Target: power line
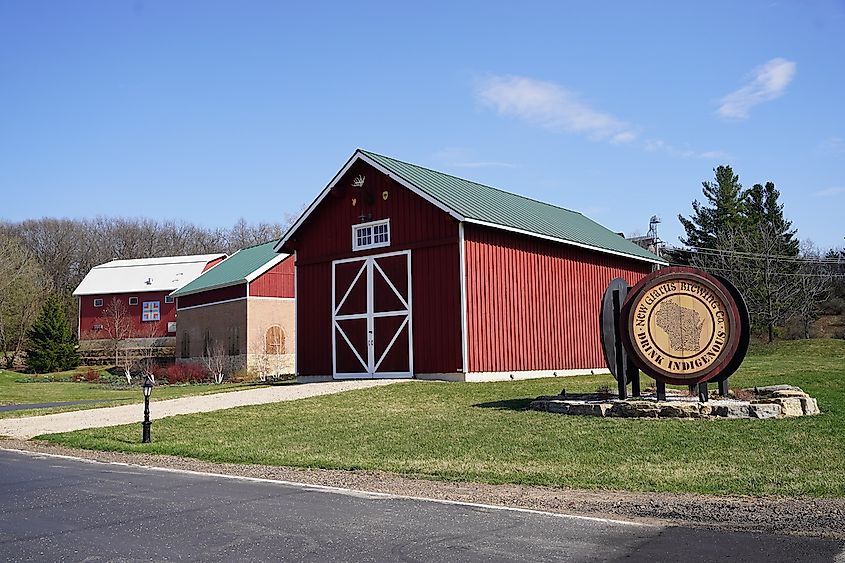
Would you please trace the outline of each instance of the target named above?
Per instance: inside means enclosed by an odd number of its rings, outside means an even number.
[[[805,257],[758,253],[720,249],[715,249],[700,247],[690,247],[688,248],[673,248],[666,250],[669,252],[682,252],[690,254],[701,254],[707,256],[718,256],[733,255],[741,257],[756,258],[766,259],[779,261],[806,262],[817,264],[822,264],[845,265],[845,259],[841,255],[837,258],[811,258]]]

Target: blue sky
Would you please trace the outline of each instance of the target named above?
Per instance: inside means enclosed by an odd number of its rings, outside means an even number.
[[[274,222],[312,200],[358,146],[581,211],[616,231],[644,234],[652,214],[662,216],[661,236],[673,243],[682,232],[676,214],[687,213],[717,164],[731,164],[745,186],[774,180],[800,237],[823,247],[842,246],[845,233],[845,8],[844,2],[414,2],[53,2],[0,0],[0,219],[13,220],[45,216],[85,217],[101,214],[183,219],[210,226],[228,226],[239,218]]]

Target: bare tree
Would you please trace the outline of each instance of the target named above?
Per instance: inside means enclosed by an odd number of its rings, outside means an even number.
[[[158,356],[160,349],[156,342],[161,326],[161,321],[147,322],[144,329],[137,332],[138,343],[137,347],[133,350],[136,365],[142,376],[149,377],[155,384],[155,369],[158,365]]]
[[[213,339],[209,339],[206,343],[202,360],[203,364],[213,376],[215,383],[221,384],[224,378],[224,371],[226,367],[227,359],[227,351],[223,343]]]
[[[0,348],[6,368],[11,369],[20,355],[26,339],[26,331],[33,324],[50,289],[49,281],[43,273],[32,255],[16,239],[0,232]]]
[[[132,318],[125,303],[119,298],[113,296],[103,311],[103,315],[98,320],[103,327],[103,331],[109,341],[109,349],[113,352],[115,366],[123,369],[128,385],[132,382],[131,370],[134,364],[132,351],[127,345],[126,341],[133,337],[134,329]]]
[[[833,280],[833,269],[830,264],[826,263],[818,249],[809,240],[801,244],[801,259],[798,275],[798,291],[795,297],[796,311],[802,323],[804,339],[810,339],[810,326],[818,317],[820,305],[832,295],[834,287]]]
[[[691,264],[698,268],[725,276],[738,288],[745,298],[753,323],[765,327],[769,343],[773,341],[775,329],[789,319],[795,312],[797,292],[800,288],[796,259],[782,256],[777,252],[782,245],[781,234],[761,224],[753,229],[725,229],[717,238],[715,249],[700,250],[692,254]]]
[[[248,341],[247,369],[255,375],[260,382],[265,382],[271,371],[271,362],[266,350],[266,340],[264,332],[258,332]]]

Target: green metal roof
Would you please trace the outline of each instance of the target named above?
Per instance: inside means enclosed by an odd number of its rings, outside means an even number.
[[[439,203],[467,220],[505,229],[514,230],[610,252],[662,263],[667,263],[650,252],[577,212],[419,166],[360,149],[359,152]]]
[[[250,275],[259,270],[273,260],[279,260],[280,255],[274,251],[274,246],[278,243],[278,239],[269,242],[246,248],[240,250],[205,272],[189,283],[175,291],[170,295],[181,296],[217,288],[230,286],[249,281]]]

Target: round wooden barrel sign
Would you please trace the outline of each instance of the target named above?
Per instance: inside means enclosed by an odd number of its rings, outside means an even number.
[[[672,267],[656,271],[642,280],[630,290],[622,309],[622,339],[628,353],[641,370],[655,379],[669,384],[690,385],[716,379],[729,366],[734,368],[742,358],[734,359],[739,350],[740,338],[745,331],[736,302],[730,291],[716,278],[702,271],[683,267]]]

